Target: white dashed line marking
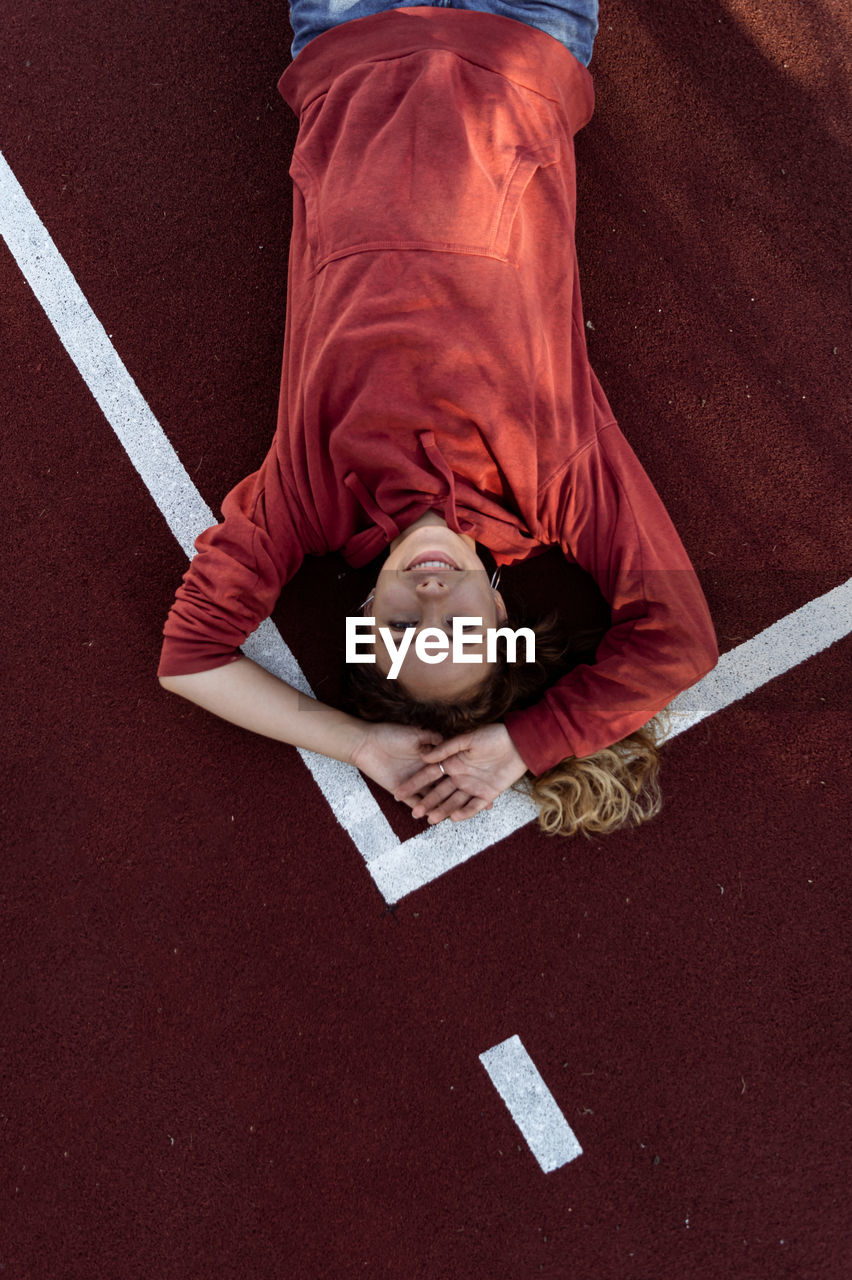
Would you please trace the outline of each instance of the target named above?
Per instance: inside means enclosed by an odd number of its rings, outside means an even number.
[[[542,1170],[546,1173],[560,1168],[582,1154],[582,1148],[519,1038],[515,1035],[479,1056],[482,1063]]]

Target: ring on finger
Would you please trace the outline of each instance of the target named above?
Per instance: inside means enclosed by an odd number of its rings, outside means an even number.
[[[445,776],[445,770],[443,764],[439,762],[439,767],[441,774]]]

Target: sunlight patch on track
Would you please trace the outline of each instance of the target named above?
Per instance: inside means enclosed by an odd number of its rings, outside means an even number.
[[[560,1168],[582,1154],[582,1148],[520,1039],[516,1034],[478,1057],[544,1173]]]
[[[192,557],[194,539],[216,521],[92,310],[72,274],[0,152],[0,232],[70,356],[187,556]],[[403,842],[397,837],[360,774],[350,766],[301,749],[300,754],[336,818],[363,856],[374,882],[390,905],[535,820],[537,809],[527,797],[512,791],[501,794],[491,809],[461,823],[442,822]],[[852,579],[814,600],[722,656],[716,669],[672,702],[672,737],[727,707],[852,632]],[[271,620],[267,618],[242,647],[247,656],[309,696],[314,696],[296,659]]]

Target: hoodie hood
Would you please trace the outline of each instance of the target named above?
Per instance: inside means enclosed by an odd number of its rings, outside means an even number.
[[[373,492],[354,468],[345,473],[343,483],[372,524],[349,537],[342,549],[344,557],[352,567],[361,567],[377,557],[398,536],[428,510],[436,510],[456,534],[470,536],[489,551],[495,562],[502,563],[528,555],[536,539],[519,518],[499,506],[489,514],[459,504],[459,492],[470,500],[469,485],[455,475],[436,440],[434,431],[425,429],[417,433],[425,492],[412,491],[410,501],[401,506],[394,503],[392,513],[381,506],[383,484],[379,484],[379,493]]]

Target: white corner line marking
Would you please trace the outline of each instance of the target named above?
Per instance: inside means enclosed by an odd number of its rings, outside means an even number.
[[[479,1058],[543,1172],[552,1172],[580,1156],[583,1150],[563,1114],[519,1038],[516,1034],[482,1054]]]
[[[722,655],[716,668],[691,688],[677,696],[669,706],[673,718],[667,741],[739,700],[852,632],[852,578],[789,614],[749,640]],[[444,822],[388,849],[368,864],[372,875],[387,902],[394,903],[538,817],[532,800],[511,790],[497,798],[492,809],[458,824]]]
[[[59,337],[187,556],[194,555],[194,539],[216,520],[199,493],[7,163],[0,152],[0,232]],[[504,792],[490,810],[459,824],[444,822],[402,842],[394,832],[357,769],[301,749],[300,754],[337,819],[363,857],[377,886],[390,905],[535,820],[537,810],[529,799],[515,792]],[[670,704],[675,721],[670,738],[729,705],[852,632],[852,579],[786,616],[750,640],[723,655],[716,669]],[[314,696],[295,658],[271,620],[267,618],[242,647],[247,655],[309,696]]]

